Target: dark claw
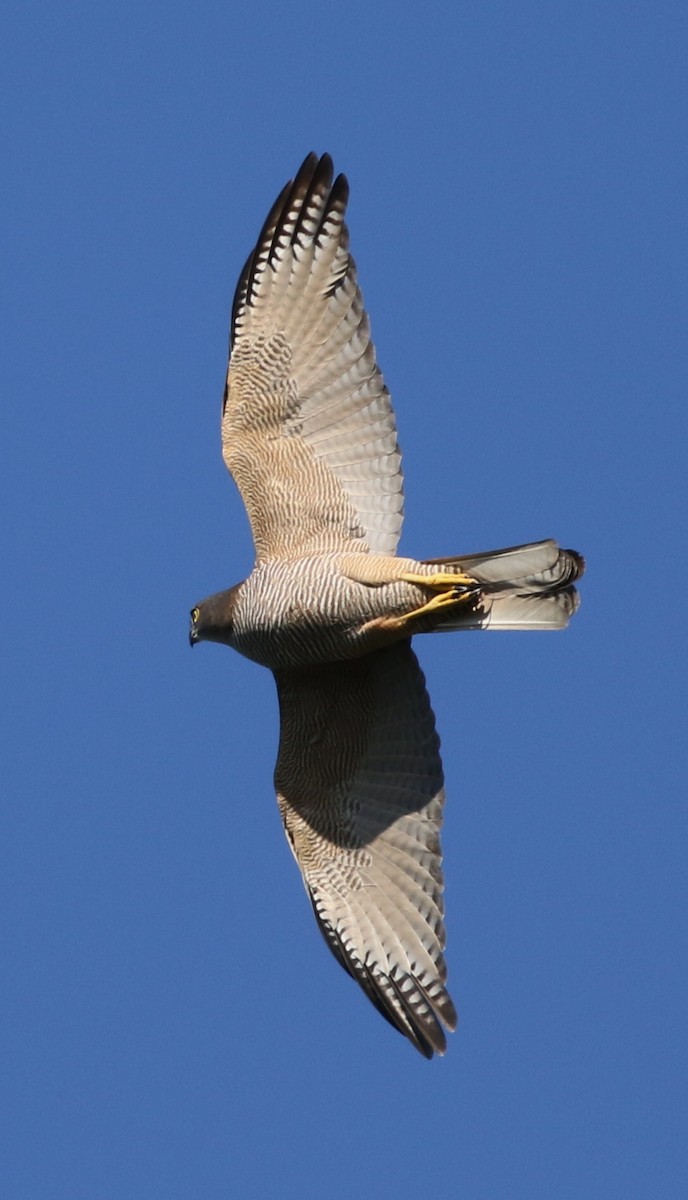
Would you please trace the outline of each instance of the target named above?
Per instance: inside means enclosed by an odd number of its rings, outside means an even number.
[[[481,592],[481,588],[479,584],[472,584],[470,585],[457,585],[452,589],[451,596],[453,600],[479,599]]]

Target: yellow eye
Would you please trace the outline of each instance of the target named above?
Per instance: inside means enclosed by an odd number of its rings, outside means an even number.
[[[191,618],[194,623],[196,623],[200,616],[200,610],[197,606],[191,610]]]

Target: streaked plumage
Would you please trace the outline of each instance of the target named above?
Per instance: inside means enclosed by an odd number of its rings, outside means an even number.
[[[548,541],[479,554],[423,561],[395,556],[403,515],[402,475],[391,399],[377,364],[344,222],[349,187],[341,174],[333,181],[331,159],[310,154],[274,204],[239,280],[232,313],[230,362],[222,416],[223,456],[246,505],[256,546],[256,566],[245,583],[211,597],[192,611],[191,641],[212,640],[231,646],[275,672],[282,730],[274,781],[283,822],[321,929],[332,951],[384,1016],[429,1057],[446,1049],[445,1029],[454,1029],[457,1015],[446,988],[440,834],[444,792],[439,743],[423,676],[409,642],[415,633],[475,629],[551,629],[564,627],[578,604],[573,584],[584,568],[581,557]]]

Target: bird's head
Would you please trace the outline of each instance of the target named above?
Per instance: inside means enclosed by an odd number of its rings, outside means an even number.
[[[191,610],[189,640],[191,647],[200,641],[212,641],[228,645],[232,645],[233,620],[238,589],[238,585],[227,590],[217,593],[202,601]]]

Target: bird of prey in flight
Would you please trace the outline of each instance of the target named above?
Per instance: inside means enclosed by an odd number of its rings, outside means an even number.
[[[332,952],[384,1017],[428,1057],[446,1051],[445,1029],[454,1030],[458,1017],[446,987],[440,831],[445,794],[439,744],[424,678],[410,643],[413,635],[442,630],[562,629],[578,605],[573,582],[583,571],[582,557],[550,540],[495,551],[421,560],[396,556],[403,515],[402,473],[392,401],[376,359],[344,217],[349,192],[345,176],[334,177],[331,158],[310,154],[277,197],[242,272],[233,302],[229,363],[221,423],[223,456],[244,500],[255,543],[256,563],[248,579],[199,603],[191,612],[190,643],[207,640],[230,646],[275,673],[281,728],[274,784],[282,819],[321,930]]]

